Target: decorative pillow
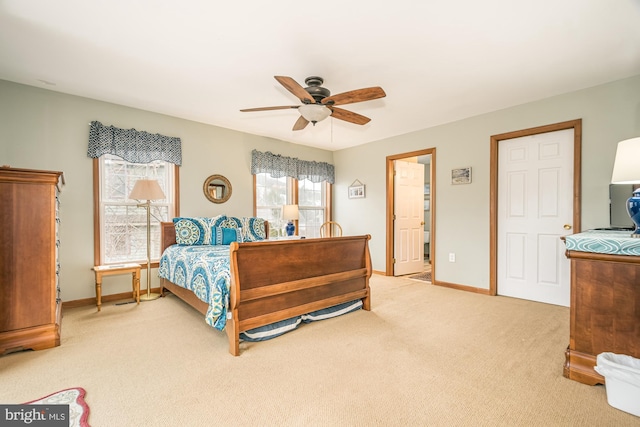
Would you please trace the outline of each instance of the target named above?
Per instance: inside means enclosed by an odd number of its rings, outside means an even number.
[[[353,301],[344,303],[324,309],[318,310],[301,316],[303,322],[308,323],[315,321],[322,320],[330,318],[339,316],[360,309],[362,306],[362,300]]]
[[[254,342],[267,340],[279,336],[296,329],[302,321],[301,316],[296,317],[284,320],[271,324],[256,328],[240,333],[240,339],[244,341]]]
[[[219,216],[209,218],[207,217],[182,217],[174,218],[173,221],[176,232],[176,242],[180,245],[210,245],[214,244],[214,227],[226,220],[226,215],[217,215]]]
[[[242,229],[238,228],[215,227],[215,236],[214,245],[228,245],[234,242],[242,242]]]
[[[228,216],[223,219],[223,220],[219,222],[218,226],[225,228],[234,228],[234,229],[238,228],[238,229],[242,227],[242,224],[239,218]]]
[[[258,241],[266,239],[265,220],[261,218],[251,217],[244,217],[240,219],[242,226],[243,233],[243,241],[248,242]]]
[[[227,216],[225,215],[218,215],[218,216],[210,218],[209,221],[211,227],[214,227],[223,226],[222,224],[227,220]]]
[[[173,221],[176,233],[176,242],[180,245],[202,245],[211,244],[211,228],[209,224],[209,218],[196,217],[192,218],[179,217],[177,218],[173,218]]]

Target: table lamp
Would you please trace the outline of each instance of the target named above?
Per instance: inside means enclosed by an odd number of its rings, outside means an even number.
[[[640,184],[640,137],[620,141],[617,146],[616,154],[611,181],[614,184]],[[631,219],[635,225],[635,230],[630,236],[640,238],[640,188],[633,190],[633,194],[626,202],[626,209]]]
[[[299,216],[299,210],[298,205],[283,205],[282,215],[283,219],[288,221],[285,228],[287,236],[293,236],[295,232],[295,226],[293,221],[298,220]]]

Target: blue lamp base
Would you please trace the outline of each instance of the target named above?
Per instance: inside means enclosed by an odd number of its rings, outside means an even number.
[[[289,221],[286,226],[285,228],[287,236],[293,236],[295,231],[295,226],[292,221]],[[639,203],[640,201],[640,196],[638,199]],[[640,207],[640,203],[638,206]],[[640,236],[640,235],[638,236],[639,238]]]
[[[640,189],[638,189],[633,192],[633,194],[627,201],[627,211],[631,219],[635,225],[635,231],[631,235],[631,237],[640,238]]]

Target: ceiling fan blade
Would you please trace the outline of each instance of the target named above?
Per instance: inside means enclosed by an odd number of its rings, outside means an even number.
[[[331,105],[341,105],[372,100],[384,97],[387,95],[381,87],[370,87],[346,92],[327,97],[322,100],[322,104]]]
[[[244,109],[239,110],[242,112],[267,111],[270,110],[291,109],[296,109],[300,106],[274,106],[270,107],[263,107]]]
[[[295,131],[304,129],[308,124],[310,122],[307,120],[302,116],[300,116],[294,125],[292,130]]]
[[[314,99],[303,87],[290,77],[282,76],[273,76],[277,81],[298,98],[304,103],[315,103]]]
[[[332,117],[352,123],[360,125],[363,125],[369,122],[371,119],[362,115],[358,114],[354,112],[334,107],[329,107],[332,111],[331,117]]]

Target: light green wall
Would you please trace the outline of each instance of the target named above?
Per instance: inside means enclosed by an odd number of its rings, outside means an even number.
[[[252,178],[250,174],[250,153],[253,148],[308,160],[325,161],[335,164],[337,181],[334,187],[334,215],[347,234],[372,234],[370,245],[374,270],[385,271],[386,208],[385,156],[436,147],[436,184],[437,280],[482,288],[489,288],[489,139],[491,135],[581,118],[583,122],[582,229],[608,225],[608,188],[617,141],[640,135],[640,76],[515,107],[336,152],[320,150],[121,106],[11,83],[0,80],[0,163],[18,167],[64,171],[67,184],[62,193],[61,256],[61,284],[63,301],[93,297],[93,247],[92,162],[86,156],[89,122],[93,120],[123,128],[131,128],[183,138],[183,166],[180,172],[181,209],[182,215],[246,215],[252,212]],[[207,176],[215,173],[226,175],[234,186],[231,201],[221,205],[210,204],[202,195],[202,183]],[[450,169],[467,166],[473,167],[473,184],[450,186]],[[108,294],[128,291],[127,277],[106,278],[103,293]],[[366,199],[347,199],[347,188],[357,178],[366,185]],[[449,252],[456,252],[456,263],[448,263]]]
[[[63,301],[71,301],[95,296],[93,272],[93,210],[92,161],[87,155],[89,123],[94,120],[121,128],[131,128],[182,138],[183,164],[180,170],[181,215],[190,216],[212,216],[220,213],[247,217],[253,213],[253,181],[250,171],[250,152],[255,149],[311,160],[333,163],[332,152],[298,145],[117,105],[59,93],[0,80],[0,164],[20,168],[54,170],[64,171],[66,183],[61,196],[61,223],[60,230],[61,292]],[[204,197],[202,189],[204,180],[211,174],[222,174],[230,180],[233,190],[232,198],[225,204],[213,204]],[[130,288],[130,279],[125,276],[115,276],[104,279],[103,295],[125,292]],[[157,270],[152,270],[152,286],[158,286]],[[142,285],[146,284],[146,275],[143,270]]]
[[[582,118],[582,228],[587,229],[609,225],[608,191],[617,141],[640,135],[640,75],[631,78],[435,127],[335,152],[336,184],[334,188],[335,218],[349,234],[371,233],[372,239],[370,243],[374,270],[385,271],[386,181],[385,176],[386,156],[436,147],[436,278],[441,281],[481,288],[489,289],[489,220],[490,136],[498,134]],[[472,185],[450,185],[450,169],[472,166]],[[366,198],[348,200],[347,188],[356,178],[366,185]],[[456,252],[456,263],[448,263],[448,255]]]

